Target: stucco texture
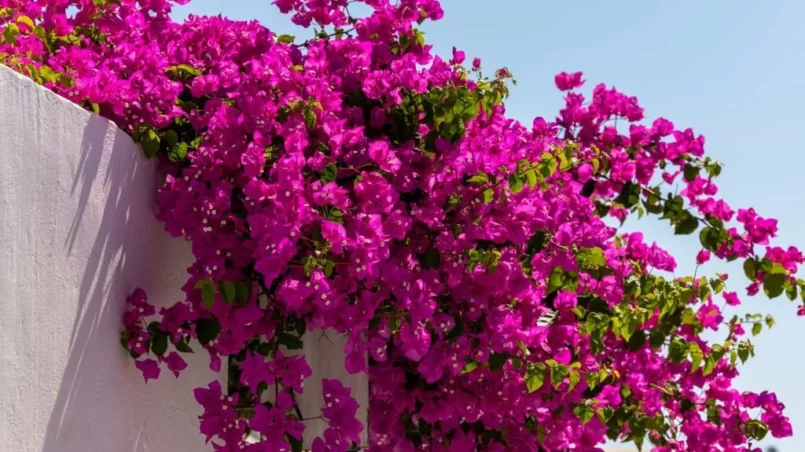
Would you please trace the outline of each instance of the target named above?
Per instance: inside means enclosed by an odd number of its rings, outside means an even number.
[[[180,290],[192,259],[188,242],[170,237],[153,217],[156,171],[129,136],[108,121],[77,106],[0,65],[0,297],[0,452],[129,452],[175,452],[211,450],[198,430],[199,407],[192,395],[192,389],[225,377],[209,371],[207,354],[196,344],[197,355],[184,355],[189,365],[178,381],[165,368],[160,379],[147,384],[117,340],[126,297],[139,285],[157,306],[167,306],[184,297]],[[323,404],[321,378],[338,378],[351,388],[360,405],[358,418],[367,422],[368,382],[366,374],[348,375],[343,368],[345,337],[332,331],[305,335],[303,352],[314,371],[298,404],[305,417],[317,417]],[[324,421],[308,420],[304,441],[306,447],[328,427]],[[367,431],[363,430],[362,443],[366,445]]]
[[[169,237],[153,216],[156,174],[131,139],[108,121],[89,113],[0,65],[0,297],[0,452],[86,452],[107,451],[194,452],[210,450],[196,426],[200,408],[193,399],[192,387],[204,386],[219,377],[208,370],[206,352],[188,356],[189,370],[177,380],[165,368],[159,381],[146,383],[118,341],[126,295],[140,285],[158,306],[176,302],[191,259],[188,243]]]

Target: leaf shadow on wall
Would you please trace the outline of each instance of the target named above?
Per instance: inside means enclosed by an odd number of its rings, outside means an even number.
[[[84,130],[81,154],[71,194],[78,199],[75,215],[65,241],[65,259],[85,266],[78,290],[78,306],[74,320],[68,359],[55,404],[48,422],[43,452],[128,451],[167,451],[200,450],[181,440],[182,435],[165,428],[160,430],[146,427],[177,417],[188,417],[187,413],[178,409],[173,396],[178,387],[171,374],[169,382],[144,383],[133,362],[118,342],[126,296],[140,285],[151,295],[160,295],[162,286],[181,287],[182,279],[166,277],[167,270],[180,276],[186,265],[176,268],[177,240],[169,237],[153,217],[155,185],[154,167],[140,157],[130,138],[105,119],[92,114]]]

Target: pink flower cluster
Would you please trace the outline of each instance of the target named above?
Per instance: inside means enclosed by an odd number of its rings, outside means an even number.
[[[530,128],[507,117],[502,103],[511,74],[505,68],[484,79],[478,58],[464,69],[465,53],[455,50],[449,61],[433,55],[416,26],[444,15],[437,0],[362,0],[373,12],[362,19],[350,16],[347,0],[274,0],[298,25],[319,27],[316,37],[296,44],[290,36],[277,36],[257,23],[191,15],[183,24],[169,18],[171,0],[0,0],[0,60],[67,98],[108,117],[139,140],[146,154],[158,159],[167,179],[157,194],[158,217],[172,235],[190,241],[195,259],[183,288],[187,298],[157,313],[140,289],[129,298],[121,340],[148,382],[165,367],[177,376],[188,366],[180,356],[201,345],[218,371],[227,359],[232,383],[225,389],[217,381],[193,393],[204,409],[199,428],[217,451],[290,451],[300,447],[305,422],[295,401],[312,372],[299,350],[302,335],[330,329],[347,336],[345,369],[370,375],[370,426],[357,420],[358,404],[340,381],[324,380],[321,416],[330,426],[313,444],[313,451],[353,451],[366,428],[372,450],[599,451],[606,438],[651,443],[655,451],[755,451],[754,443],[770,432],[776,437],[791,436],[791,426],[774,394],[741,392],[733,387],[737,364],[755,353],[742,325],[763,326],[756,317],[727,320],[715,297],[719,293],[730,307],[741,303],[735,291],[724,291],[728,278],[673,278],[677,264],[669,253],[636,233],[620,235],[610,220],[650,214],[668,221],[678,235],[698,232],[703,247],[695,262],[742,259],[751,284],[746,293],[796,298],[805,283],[793,276],[805,259],[797,249],[770,246],[778,225],[750,209],[735,211],[716,195],[720,164],[704,155],[704,138],[661,118],[647,124],[637,99],[600,84],[584,97],[582,73],[558,74],[555,81],[567,101],[555,121],[536,118]],[[727,329],[723,343],[704,341],[701,332]],[[679,196],[662,186],[682,183]]]

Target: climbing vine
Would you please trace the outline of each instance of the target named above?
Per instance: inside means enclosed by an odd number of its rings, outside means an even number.
[[[229,383],[193,389],[203,409],[199,429],[217,451],[301,451],[305,419],[295,401],[312,373],[301,351],[304,335],[329,330],[347,336],[344,367],[351,373],[368,372],[370,426],[357,419],[358,404],[340,380],[322,381],[325,404],[319,414],[330,426],[312,445],[315,452],[358,449],[362,430],[369,429],[369,447],[376,450],[594,451],[608,438],[651,446],[654,451],[749,451],[770,432],[775,437],[791,436],[791,426],[773,392],[740,392],[732,386],[740,365],[755,354],[750,337],[775,324],[769,315],[730,316],[729,310],[762,291],[769,298],[805,299],[804,281],[795,277],[802,253],[772,244],[778,224],[750,208],[736,210],[716,195],[722,164],[704,154],[704,138],[663,118],[647,121],[637,99],[601,84],[584,96],[582,73],[556,75],[556,87],[565,93],[565,106],[554,120],[537,118],[528,126],[508,118],[503,105],[514,79],[506,68],[490,72],[455,48],[449,60],[433,54],[419,26],[443,17],[438,0],[362,0],[371,13],[356,18],[345,0],[276,0],[272,3],[310,33],[310,39],[274,34],[256,22],[191,16],[181,24],[170,19],[171,0],[0,0],[0,61],[73,102],[113,120],[139,142],[146,156],[158,161],[166,181],[157,194],[158,217],[171,235],[190,241],[195,259],[184,287],[185,299],[158,312],[139,288],[129,298],[120,340],[148,382],[167,369],[178,377],[187,367],[183,354],[207,352],[214,371],[229,363]],[[653,217],[701,244],[696,269],[712,259],[740,260],[751,283],[741,294],[726,275],[678,277],[673,256],[638,233],[620,233],[617,225],[632,217]],[[707,330],[723,333],[723,341],[704,340]]]

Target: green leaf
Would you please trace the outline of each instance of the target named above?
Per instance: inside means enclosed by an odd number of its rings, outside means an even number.
[[[205,286],[212,283],[211,282],[209,279],[203,279],[198,281],[197,281],[194,286],[194,289],[199,290],[197,289],[201,289]]]
[[[398,316],[394,316],[389,319],[389,327],[391,330],[392,334],[393,334],[397,333],[400,329],[401,325],[401,320]]]
[[[250,297],[250,290],[251,292],[250,285],[240,280],[235,286],[236,290],[236,299],[238,304],[242,306],[246,304]]]
[[[527,248],[526,252],[533,257],[533,255],[543,250],[547,236],[546,232],[543,230],[539,230],[531,236],[527,244]]]
[[[696,324],[698,320],[696,315],[694,311],[690,308],[685,308],[682,312],[681,320],[682,324],[691,325]]]
[[[29,28],[34,29],[35,25],[33,21],[30,17],[22,15],[17,17],[17,22],[20,23],[27,25]]]
[[[158,152],[160,148],[160,144],[161,140],[159,136],[156,131],[152,129],[148,129],[145,133],[140,136],[140,143],[147,158],[151,158],[155,156]]]
[[[622,386],[620,391],[622,398],[627,398],[631,396],[632,392],[631,388],[628,386],[624,386],[626,385]]]
[[[551,363],[550,367],[551,373],[550,378],[553,385],[556,390],[564,382],[565,378],[569,376],[569,371],[568,367],[562,364],[555,363]]]
[[[743,363],[744,363],[748,360],[750,353],[750,348],[747,342],[742,342],[739,344],[738,351],[738,355]]]
[[[469,362],[462,368],[461,375],[469,373],[475,370],[478,366],[478,362],[473,360]]]
[[[712,373],[714,370],[718,360],[712,356],[708,356],[705,361],[705,364],[703,370],[703,375],[706,376]]]
[[[285,346],[289,350],[298,350],[303,348],[304,344],[302,340],[298,337],[294,335],[282,332],[277,335],[278,341],[279,344]]]
[[[540,389],[544,385],[546,370],[546,365],[543,363],[529,363],[525,377],[525,379],[529,393],[532,393]]]
[[[198,340],[202,345],[206,345],[216,339],[221,330],[221,328],[217,320],[213,318],[201,319],[196,322],[196,331]]]
[[[541,159],[543,163],[539,166],[542,174],[546,178],[550,176],[556,171],[558,164],[556,159],[551,153],[545,152],[541,154]]]
[[[597,183],[595,179],[589,179],[584,185],[581,191],[582,196],[589,198],[594,192]]]
[[[569,382],[567,390],[568,393],[572,391],[577,385],[580,381],[581,379],[581,375],[578,371],[572,370],[571,369],[569,376]]]
[[[420,263],[424,269],[439,269],[441,261],[440,256],[440,252],[435,248],[430,248],[420,257]]]
[[[620,193],[614,200],[614,202],[622,205],[627,208],[630,208],[638,203],[640,199],[641,188],[639,184],[636,184],[630,181],[625,183],[622,188]]]
[[[285,438],[289,443],[291,447],[291,452],[303,452],[304,448],[304,444],[302,440],[296,438],[288,434],[285,434]]]
[[[717,163],[713,163],[706,166],[705,168],[707,171],[709,176],[712,177],[716,177],[720,175],[722,170],[722,168],[721,164]]]
[[[593,389],[599,385],[602,380],[602,376],[600,372],[596,371],[597,372],[585,372],[585,379],[588,389]]]
[[[159,321],[151,321],[147,326],[147,331],[150,335],[154,336],[161,333],[161,325]]]
[[[700,168],[689,163],[684,166],[684,179],[689,182],[694,181],[700,172]]]
[[[592,248],[581,248],[576,256],[582,266],[587,267],[601,267],[606,266],[606,259],[602,249],[598,247]]]
[[[305,260],[304,267],[304,271],[307,277],[311,276],[312,272],[316,267],[317,262],[314,257],[310,256]]]
[[[330,277],[332,274],[335,268],[335,264],[332,260],[329,260],[325,261],[324,269],[325,275],[326,277]]]
[[[169,67],[165,72],[174,79],[186,80],[192,76],[198,76],[202,74],[202,71],[191,66],[186,64],[180,64]]]
[[[565,276],[563,271],[561,267],[554,267],[548,281],[548,292],[552,292],[557,290],[563,286],[565,280]]]
[[[324,183],[332,182],[336,181],[337,177],[338,169],[336,163],[329,163],[321,172],[321,181]]]
[[[518,346],[524,356],[529,356],[531,352],[530,351],[527,345],[521,341],[518,340]]]
[[[721,345],[719,344],[713,344],[711,350],[711,356],[717,361],[721,359],[726,353],[727,350]]]
[[[591,160],[591,163],[593,167],[593,174],[597,174],[600,168],[600,166],[601,164],[599,159],[596,158]]]
[[[201,288],[202,301],[205,307],[209,309],[213,306],[215,299],[216,289],[214,283],[210,283]]]
[[[688,350],[691,357],[692,361],[691,373],[695,372],[700,367],[702,362],[704,358],[704,354],[698,344],[694,342],[690,342],[688,346]]]
[[[592,338],[600,340],[608,330],[610,325],[610,316],[597,312],[591,312],[587,317],[585,323],[585,327],[588,333]]]
[[[502,369],[508,359],[508,354],[504,353],[500,353],[492,352],[490,355],[488,363],[491,371],[497,371]]]
[[[309,104],[304,110],[303,115],[305,120],[305,124],[308,129],[312,129],[316,126],[317,122],[317,116],[313,109]]]
[[[180,340],[180,341],[174,344],[175,347],[177,351],[184,353],[194,353],[194,352],[191,347],[190,349],[188,342],[183,339]]]
[[[225,302],[228,304],[234,302],[236,295],[236,288],[234,283],[227,281],[220,283],[221,292]]]
[[[277,42],[285,44],[293,44],[295,40],[295,36],[290,35],[286,34],[283,34],[276,37]]]
[[[602,424],[606,425],[611,418],[614,414],[614,408],[607,406],[598,408],[597,415]]]
[[[792,301],[796,300],[797,296],[797,285],[793,284],[784,284],[786,295],[789,300]]]
[[[725,286],[724,282],[719,276],[718,278],[714,278],[710,280],[710,284],[712,288],[714,293],[718,294],[722,292]]]
[[[726,231],[723,227],[719,228],[707,226],[700,231],[699,237],[701,245],[709,251],[716,252],[723,243],[727,240],[728,236]]]
[[[511,174],[509,177],[509,189],[511,193],[516,194],[520,192],[524,189],[524,182],[522,178],[516,174]]]
[[[595,414],[594,408],[586,404],[578,404],[573,408],[573,412],[582,422],[584,424],[588,423],[592,419]]]
[[[485,184],[489,182],[489,177],[486,173],[482,172],[480,172],[469,178],[467,182],[471,184],[480,185],[481,185]]]
[[[698,220],[687,211],[683,211],[677,218],[675,226],[675,235],[688,235],[694,232],[698,227]]]
[[[649,336],[649,340],[651,347],[655,350],[659,349],[663,345],[665,341],[666,337],[662,332],[656,330],[651,332]]]
[[[759,335],[762,331],[762,323],[758,322],[757,322],[753,325],[752,332],[753,336],[755,336]]]
[[[689,352],[689,347],[687,341],[680,337],[676,337],[678,338],[673,339],[670,345],[669,350],[669,358],[673,361],[677,363],[681,363],[686,360],[687,356]]]
[[[415,41],[420,47],[424,47],[425,43],[424,33],[425,35],[425,33],[420,30],[416,29],[418,30],[414,30],[415,37]]]
[[[123,330],[122,332],[121,330],[119,337],[119,341],[121,345],[125,350],[129,351],[128,340],[129,342],[129,334],[127,331]]]
[[[636,351],[642,348],[646,341],[646,335],[645,331],[641,330],[637,330],[632,334],[627,343],[628,349],[632,351]]]
[[[766,436],[768,432],[768,426],[763,422],[759,420],[749,420],[745,425],[745,431],[747,436],[752,439],[759,441],[763,440]]]
[[[596,204],[595,212],[596,216],[602,218],[609,214],[610,210],[611,210],[611,206],[604,203],[600,201],[596,201],[595,206]]]
[[[683,198],[677,195],[670,199],[665,202],[663,208],[663,219],[669,219],[674,218],[683,211],[684,202]]]
[[[685,398],[681,400],[680,405],[680,412],[684,413],[684,412],[688,411],[694,407],[695,407],[695,404],[690,400],[686,398]]]
[[[786,280],[786,269],[776,262],[770,271],[764,274],[764,293],[770,298],[775,298],[779,296],[783,293],[784,287]]]
[[[537,172],[533,169],[529,169],[529,170],[525,172],[525,177],[528,184],[531,190],[532,189],[533,190],[536,186],[538,182]]]
[[[160,334],[155,336],[152,342],[151,351],[157,356],[163,356],[168,348],[168,335]]]
[[[750,280],[754,281],[757,277],[757,264],[755,260],[751,258],[749,258],[744,261],[743,267],[745,274]]]
[[[488,204],[492,202],[494,198],[494,191],[490,188],[483,191],[483,201]]]
[[[183,162],[186,158],[188,150],[188,146],[186,142],[181,142],[176,145],[169,153],[169,159],[174,162]]]
[[[14,23],[10,23],[12,24],[7,24],[3,30],[3,37],[4,41],[8,44],[16,44],[16,38],[20,32],[19,26]]]
[[[706,405],[706,416],[708,421],[713,424],[720,426],[722,422],[721,420],[720,409],[716,403],[717,402],[713,399],[708,398],[705,403]]]

